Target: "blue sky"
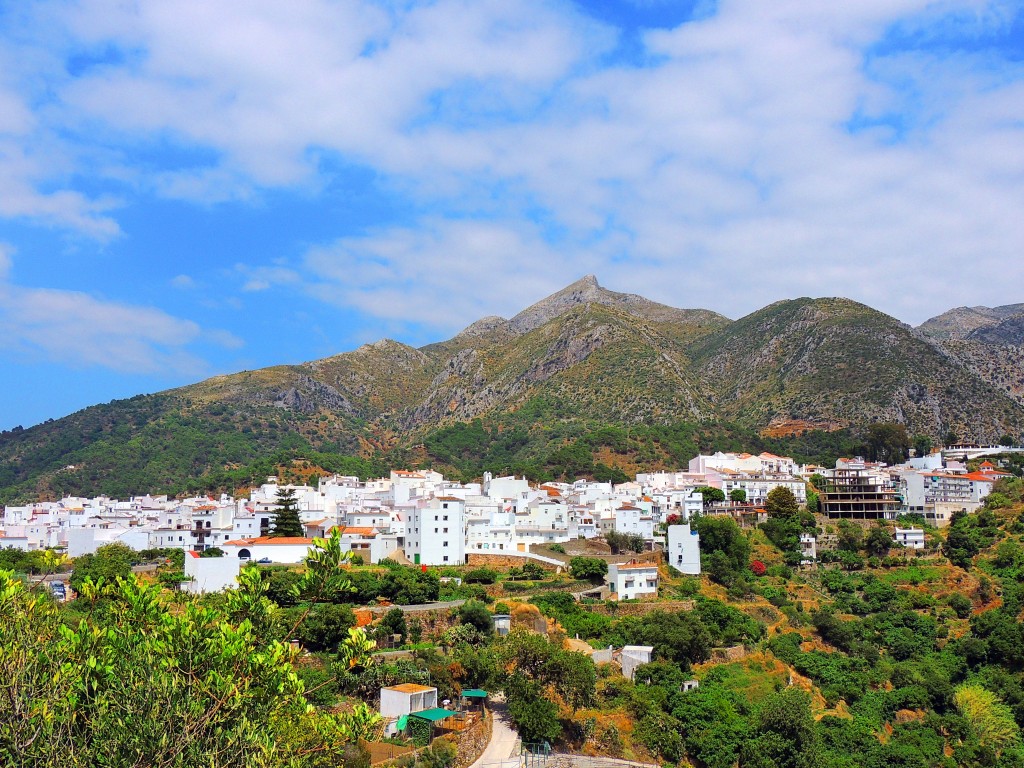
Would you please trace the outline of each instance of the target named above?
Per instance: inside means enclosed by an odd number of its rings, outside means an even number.
[[[27,426],[99,402],[189,383],[210,375],[328,356],[386,336],[417,345],[446,338],[482,315],[510,315],[589,272],[612,290],[635,292],[679,307],[706,307],[736,318],[783,297],[846,295],[914,324],[954,306],[1024,302],[1024,13],[1021,2],[869,0],[841,4],[807,0],[462,1],[190,0],[172,3],[113,0],[0,2],[0,354],[4,359],[0,427]]]

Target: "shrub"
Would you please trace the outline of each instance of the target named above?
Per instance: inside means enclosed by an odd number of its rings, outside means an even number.
[[[481,567],[466,572],[463,578],[464,582],[468,584],[493,584],[498,580],[498,575],[497,571],[485,567]]]
[[[750,569],[754,574],[756,576],[760,577],[765,575],[767,571],[767,568],[763,562],[759,560],[753,560],[750,565]]]
[[[947,599],[947,605],[954,611],[958,618],[962,619],[969,618],[971,614],[973,606],[972,601],[967,597],[960,593],[952,593]]]
[[[570,573],[574,578],[595,581],[600,581],[607,572],[609,567],[603,559],[578,556],[572,558],[570,562]]]

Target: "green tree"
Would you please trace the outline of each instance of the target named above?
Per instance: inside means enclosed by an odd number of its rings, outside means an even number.
[[[398,635],[403,643],[408,632],[407,624],[404,611],[399,608],[391,608],[385,615],[381,621],[380,628],[385,634],[392,635]]]
[[[132,566],[135,561],[136,553],[126,545],[119,543],[113,543],[99,547],[95,553],[87,554],[75,559],[75,566],[69,581],[75,592],[81,592],[82,585],[87,579],[99,584],[113,584],[116,580],[130,578]]]
[[[298,502],[295,489],[288,486],[278,488],[277,501],[277,507],[274,514],[272,531],[269,536],[276,537],[302,537],[304,533],[299,514]]]
[[[915,452],[918,457],[928,456],[932,450],[933,444],[932,440],[929,436],[920,434],[913,437],[913,445]]]
[[[329,603],[321,603],[313,606],[298,627],[295,636],[305,648],[315,652],[336,650],[341,642],[348,638],[348,630],[354,626],[356,622],[354,613],[349,606]],[[292,611],[300,611],[302,608],[293,608]]]
[[[458,609],[458,615],[460,623],[472,626],[482,635],[490,635],[493,631],[493,626],[492,615],[484,603],[476,600],[469,600]]]
[[[1020,729],[1014,719],[1012,711],[993,693],[978,685],[965,684],[956,688],[953,699],[957,709],[967,722],[981,744],[993,750],[997,757],[1008,748],[1019,744],[1021,736]]]
[[[702,486],[695,489],[699,493],[700,493],[703,498],[704,507],[706,507],[716,502],[722,502],[726,500],[725,492],[722,489],[706,486]]]
[[[843,519],[838,522],[838,535],[837,548],[841,551],[852,552],[856,553],[860,550],[864,543],[864,536],[863,529],[859,526],[851,521]]]
[[[770,518],[786,520],[798,519],[800,512],[799,504],[795,495],[788,487],[778,486],[768,493],[765,503],[765,510]]]
[[[506,691],[508,702],[508,712],[524,744],[537,744],[545,742],[553,742],[561,732],[557,705],[543,696],[541,687],[535,682],[522,680],[520,675],[513,675]]]
[[[818,743],[815,722],[811,712],[809,694],[795,687],[786,689],[767,698],[758,709],[752,723],[754,736],[743,745],[741,763],[746,768],[813,768],[817,767]]]
[[[0,766],[43,768],[72,765],[183,767],[204,765],[301,766],[308,768],[337,764],[344,746],[367,734],[378,718],[363,704],[344,716],[309,709],[293,665],[294,651],[273,637],[276,609],[268,599],[257,569],[242,569],[238,589],[229,591],[222,602],[186,597],[171,611],[157,585],[140,583],[134,575],[106,585],[83,575],[79,599],[94,606],[87,620],[69,624],[50,601],[41,601],[7,571],[0,574],[0,675],[5,703],[0,708]],[[313,587],[321,575],[313,573],[308,583]]]
[[[570,573],[574,578],[583,580],[600,581],[608,571],[608,566],[606,562],[599,558],[577,556],[570,559]]]
[[[745,490],[741,488],[736,488],[730,491],[729,496],[730,501],[738,503],[746,503],[747,499],[747,494]]]
[[[750,544],[737,524],[730,516],[701,516],[694,523],[699,535],[699,544],[702,556],[702,567],[718,582],[728,586],[739,576],[746,571],[750,558]]]
[[[866,550],[869,555],[881,556],[887,554],[894,545],[894,541],[892,535],[887,527],[879,523],[872,527],[865,538],[864,545]]]
[[[871,461],[884,462],[890,464],[897,464],[906,460],[911,443],[905,424],[893,423],[875,423],[868,426],[867,445],[867,453]]]

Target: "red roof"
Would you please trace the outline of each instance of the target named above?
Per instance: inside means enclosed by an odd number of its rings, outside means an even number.
[[[278,537],[262,536],[252,539],[242,539],[225,542],[224,545],[248,546],[249,545],[299,545],[304,544],[308,546],[312,545],[313,539],[304,537]]]

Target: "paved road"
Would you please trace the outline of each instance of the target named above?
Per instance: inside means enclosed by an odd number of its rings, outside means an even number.
[[[456,607],[462,606],[467,600],[455,600],[454,601],[427,603],[427,604],[374,606],[366,606],[370,611],[376,613],[384,612],[385,613],[397,607],[404,612],[419,612]]]
[[[508,718],[504,701],[491,699],[493,721],[491,739],[481,756],[469,768],[517,768],[520,764],[520,759],[518,753],[519,738]]]

